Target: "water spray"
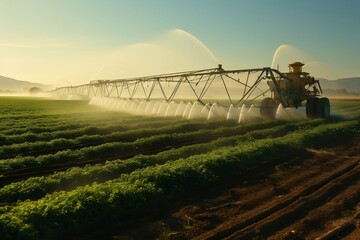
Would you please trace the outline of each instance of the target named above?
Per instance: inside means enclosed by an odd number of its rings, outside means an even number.
[[[181,117],[185,119],[205,119],[209,120],[220,119],[234,121],[241,123],[259,121],[266,119],[299,120],[320,117],[328,117],[330,113],[330,104],[328,98],[318,98],[322,92],[318,79],[317,81],[307,73],[302,71],[303,64],[299,62],[289,63],[289,72],[283,73],[269,67],[240,70],[224,70],[220,64],[217,68],[157,75],[126,79],[104,80],[96,80],[84,85],[65,87],[56,89],[51,92],[59,97],[77,96],[90,99],[90,104],[103,107],[115,111],[125,112],[137,115],[149,115],[165,117]],[[189,91],[184,91],[185,87]],[[219,102],[214,102],[215,98]]]

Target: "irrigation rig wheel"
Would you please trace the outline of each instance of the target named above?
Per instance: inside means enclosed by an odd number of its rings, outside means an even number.
[[[330,103],[328,98],[319,98],[315,97],[307,100],[306,107],[306,114],[308,118],[326,118],[330,116]]]
[[[317,107],[319,99],[320,98],[314,97],[313,98],[309,98],[306,103],[306,112],[307,118],[316,118],[317,116]]]
[[[276,115],[277,106],[276,105],[275,101],[271,98],[265,98],[261,101],[260,108],[260,113],[263,118],[268,119],[275,119]]]
[[[326,118],[330,116],[330,103],[328,98],[319,98],[317,102],[317,117],[322,118]]]

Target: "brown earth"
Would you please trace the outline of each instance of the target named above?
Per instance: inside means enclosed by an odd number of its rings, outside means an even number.
[[[245,174],[229,178],[226,182],[218,183],[174,199],[167,202],[161,207],[157,207],[147,211],[147,216],[138,217],[126,222],[118,222],[84,233],[72,233],[70,238],[83,239],[346,239],[350,240],[360,239],[360,135],[349,141],[338,140],[342,145],[324,149],[307,149],[302,156],[291,156],[276,163],[272,163],[252,169]]]

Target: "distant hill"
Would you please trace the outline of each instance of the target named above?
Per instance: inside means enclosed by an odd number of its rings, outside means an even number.
[[[319,79],[322,89],[337,90],[346,90],[346,92],[351,93],[360,93],[360,77],[354,77],[352,78],[343,78],[335,80]]]
[[[35,87],[37,87],[44,90],[48,90],[50,86],[43,84],[30,82],[26,81],[22,81],[11,78],[0,76],[0,93],[15,93],[28,92],[30,88]]]

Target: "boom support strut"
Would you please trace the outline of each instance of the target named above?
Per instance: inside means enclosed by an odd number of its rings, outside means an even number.
[[[52,91],[53,94],[62,97],[66,97],[70,95],[74,95],[89,99],[95,96],[106,97],[113,97],[129,99],[143,99],[147,100],[156,99],[161,99],[169,102],[175,99],[187,99],[191,98],[204,104],[207,98],[216,91],[223,91],[225,96],[224,98],[231,104],[239,106],[246,102],[253,101],[261,96],[265,96],[269,91],[269,86],[262,84],[268,81],[272,81],[275,87],[275,91],[280,97],[280,101],[283,107],[287,107],[288,103],[285,97],[286,89],[279,87],[279,80],[286,81],[290,80],[285,75],[278,71],[269,67],[237,70],[224,70],[220,64],[217,68],[200,70],[148,76],[144,77],[120,79],[108,80],[94,80],[87,84],[57,88]],[[179,91],[185,87],[191,92],[191,96],[185,96]],[[159,94],[155,96],[157,90]],[[212,93],[209,93],[212,88]]]

